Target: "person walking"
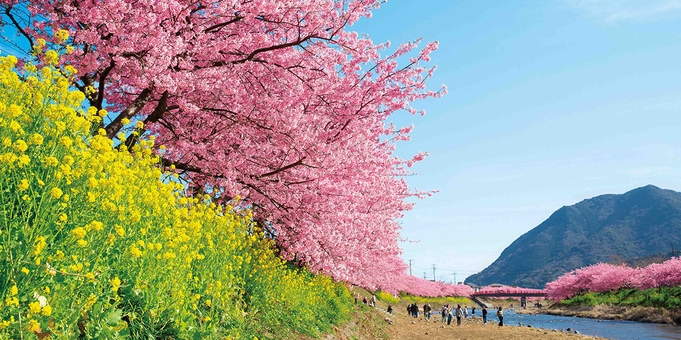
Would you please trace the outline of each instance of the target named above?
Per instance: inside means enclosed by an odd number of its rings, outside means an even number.
[[[442,307],[441,314],[442,318],[442,322],[443,324],[447,322],[448,309],[446,304]]]
[[[483,324],[486,324],[487,322],[487,310],[484,306],[482,309],[482,312]]]
[[[449,307],[448,310],[448,314],[447,325],[450,325],[453,317],[453,310],[452,312],[453,307]]]
[[[423,307],[424,317],[429,320],[430,320],[430,313],[431,309],[429,304],[427,302]]]
[[[503,317],[502,306],[498,307],[497,316],[499,320],[498,326],[503,326]]]
[[[464,320],[466,318],[468,318],[468,309],[466,305],[463,309]]]
[[[463,314],[462,307],[461,309],[460,305],[457,305],[456,312],[457,326],[461,326],[461,321]]]

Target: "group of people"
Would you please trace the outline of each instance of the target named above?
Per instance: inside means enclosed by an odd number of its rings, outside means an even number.
[[[467,305],[462,308],[459,304],[456,308],[447,304],[442,307],[441,313],[442,317],[442,323],[450,325],[454,317],[456,316],[457,326],[461,326],[462,319],[468,318],[469,314]],[[418,318],[420,309],[418,305],[414,303],[407,305],[407,313],[413,317]],[[432,307],[428,302],[422,308],[424,317],[430,320],[431,317]],[[364,296],[361,303],[374,307],[376,306],[376,296],[373,294],[370,300],[365,297]],[[503,326],[503,313],[501,305],[497,310],[496,315],[499,321],[498,326]],[[487,317],[488,311],[484,306],[481,311],[483,322],[483,324],[487,324]],[[359,303],[360,294],[355,294],[355,304]],[[471,310],[471,316],[474,317],[476,308],[474,306]],[[391,314],[393,310],[392,306],[388,306],[387,312]]]
[[[445,324],[450,325],[454,317],[456,318],[457,326],[461,326],[462,319],[468,318],[468,307],[464,305],[463,309],[459,304],[456,308],[452,307],[454,306],[444,305],[441,311],[442,319],[442,323],[447,323]],[[503,314],[502,307],[498,307],[496,314],[499,320],[498,326],[503,326]],[[483,324],[487,324],[487,317],[488,311],[484,306],[481,311],[483,322]],[[475,308],[472,308],[471,313],[472,318],[475,314]]]
[[[447,325],[451,324],[453,317],[456,317],[457,322],[457,326],[461,326],[462,318],[468,318],[468,309],[466,305],[463,309],[459,304],[456,308],[447,304],[443,306],[441,311],[442,319],[442,323],[446,323]]]
[[[370,300],[369,300],[364,296],[362,300],[362,303],[369,306],[374,307],[376,306],[376,296],[374,295],[373,294]],[[355,294],[355,304],[359,304],[359,300],[360,296],[359,294]]]
[[[407,314],[413,316],[414,318],[418,318],[419,310],[419,306],[414,303],[413,303],[407,306]],[[430,304],[426,303],[423,307],[423,312],[424,317],[430,320],[432,308]]]

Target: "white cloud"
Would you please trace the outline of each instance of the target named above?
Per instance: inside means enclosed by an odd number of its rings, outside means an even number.
[[[633,21],[643,21],[655,19],[663,15],[674,13],[681,13],[681,0],[565,0],[573,7],[579,9],[591,16],[596,17],[606,22]]]

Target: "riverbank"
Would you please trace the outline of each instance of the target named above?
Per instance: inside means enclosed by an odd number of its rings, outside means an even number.
[[[608,320],[622,320],[677,325],[681,325],[681,309],[670,310],[662,308],[650,307],[642,307],[620,306],[605,305],[587,306],[583,305],[575,306],[567,306],[553,305],[555,306],[541,308],[531,307],[524,309],[516,309],[515,312],[519,314],[543,314],[563,316],[570,316]]]
[[[455,326],[456,321],[451,325],[443,325],[440,321],[440,315],[435,315],[429,322],[422,318],[415,319],[406,315],[395,315],[389,317],[393,324],[386,327],[386,331],[388,335],[388,339],[425,339],[434,340],[457,339],[564,339],[576,340],[581,339],[600,339],[596,337],[564,332],[529,327],[507,326],[499,327],[496,322],[491,321],[484,325],[481,318],[470,318],[464,319],[461,326]]]
[[[484,326],[481,317],[464,319],[461,326],[452,325],[442,325],[440,315],[433,315],[430,321],[426,320],[421,313],[417,319],[407,315],[406,310],[407,303],[402,301],[393,306],[394,310],[393,314],[386,313],[387,304],[379,300],[375,308],[362,304],[356,305],[350,320],[344,324],[334,328],[334,332],[321,338],[327,340],[374,339],[391,340],[408,339],[412,340],[421,339],[435,340],[456,339],[518,339],[560,339],[564,340],[601,339],[596,337],[558,331],[526,327],[509,326],[499,327],[496,321],[491,320]],[[353,292],[366,292],[354,288]]]

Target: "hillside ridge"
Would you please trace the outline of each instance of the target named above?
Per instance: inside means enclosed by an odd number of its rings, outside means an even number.
[[[681,248],[681,193],[671,190],[659,188],[653,185],[648,185],[620,194],[606,194],[583,200],[571,206],[563,206],[550,215],[545,221],[522,235],[504,250],[496,261],[482,271],[467,278],[466,283],[485,285],[495,283],[532,288],[543,288],[544,284],[569,271],[600,262],[615,263],[635,262],[636,259],[649,258],[665,253],[671,253],[671,243]]]

